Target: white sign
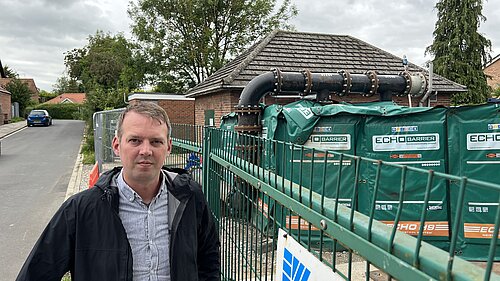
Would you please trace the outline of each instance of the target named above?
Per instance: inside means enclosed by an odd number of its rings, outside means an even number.
[[[341,276],[337,274],[330,268],[324,264],[306,249],[290,236],[282,229],[279,229],[278,238],[276,277],[276,281],[311,281],[328,280],[337,281],[344,280]]]
[[[324,149],[339,150],[351,150],[351,134],[311,134],[308,140],[304,145],[307,146]]]
[[[470,133],[472,134],[467,134],[467,150],[481,150],[496,149],[500,149],[500,133]]]
[[[439,133],[433,133],[429,134],[416,134],[394,135],[373,135],[372,140],[373,151],[398,151],[421,150],[439,150],[440,147],[439,142]]]
[[[309,119],[313,117],[314,115],[310,108],[307,108],[299,104],[296,109],[298,112],[302,114],[305,119]]]

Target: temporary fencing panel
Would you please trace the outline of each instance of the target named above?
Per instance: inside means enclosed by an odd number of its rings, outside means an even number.
[[[500,182],[499,172],[500,168],[500,104],[487,104],[489,105],[471,106],[451,108],[448,113],[449,142],[448,140],[450,155],[450,173],[457,175],[499,184]],[[456,253],[470,259],[485,259],[489,256],[487,250],[493,234],[499,202],[498,194],[493,194],[478,186],[470,185],[465,191],[465,201],[463,205],[459,240],[460,244]],[[452,182],[450,190],[452,210],[456,209],[460,188],[459,183]]]

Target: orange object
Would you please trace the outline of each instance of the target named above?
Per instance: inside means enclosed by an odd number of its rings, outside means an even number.
[[[449,227],[447,221],[427,221],[424,223],[423,236],[435,236],[448,237],[449,233]],[[407,234],[417,236],[420,228],[420,221],[400,221],[398,224],[397,229]],[[393,228],[394,222],[392,221],[380,221],[383,223]]]
[[[493,236],[493,234],[495,226],[494,224],[474,223],[464,223],[464,237],[467,238],[476,238],[491,239]]]
[[[89,177],[89,188],[92,188],[95,184],[97,181],[99,177],[99,174],[98,163],[96,162],[91,171]]]

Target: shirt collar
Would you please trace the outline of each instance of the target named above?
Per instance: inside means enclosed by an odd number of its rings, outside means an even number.
[[[134,191],[124,180],[123,175],[123,168],[117,178],[117,185],[120,195],[121,196],[125,199],[131,202],[132,202],[136,199],[138,199],[142,201],[142,199],[139,194]],[[158,194],[153,198],[157,198],[160,196],[167,193],[167,188],[165,180],[166,176],[163,171],[161,171],[160,176],[160,181],[161,183]]]

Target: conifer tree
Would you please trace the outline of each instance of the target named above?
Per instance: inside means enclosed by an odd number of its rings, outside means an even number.
[[[438,17],[433,34],[434,38],[433,44],[427,47],[426,52],[434,56],[433,63],[435,73],[468,87],[468,92],[458,93],[452,96],[452,103],[457,104],[475,104],[485,102],[491,91],[487,84],[486,76],[483,72],[483,67],[490,58],[491,42],[478,32],[479,25],[487,19],[482,14],[483,0],[439,0],[435,7],[438,13]]]

